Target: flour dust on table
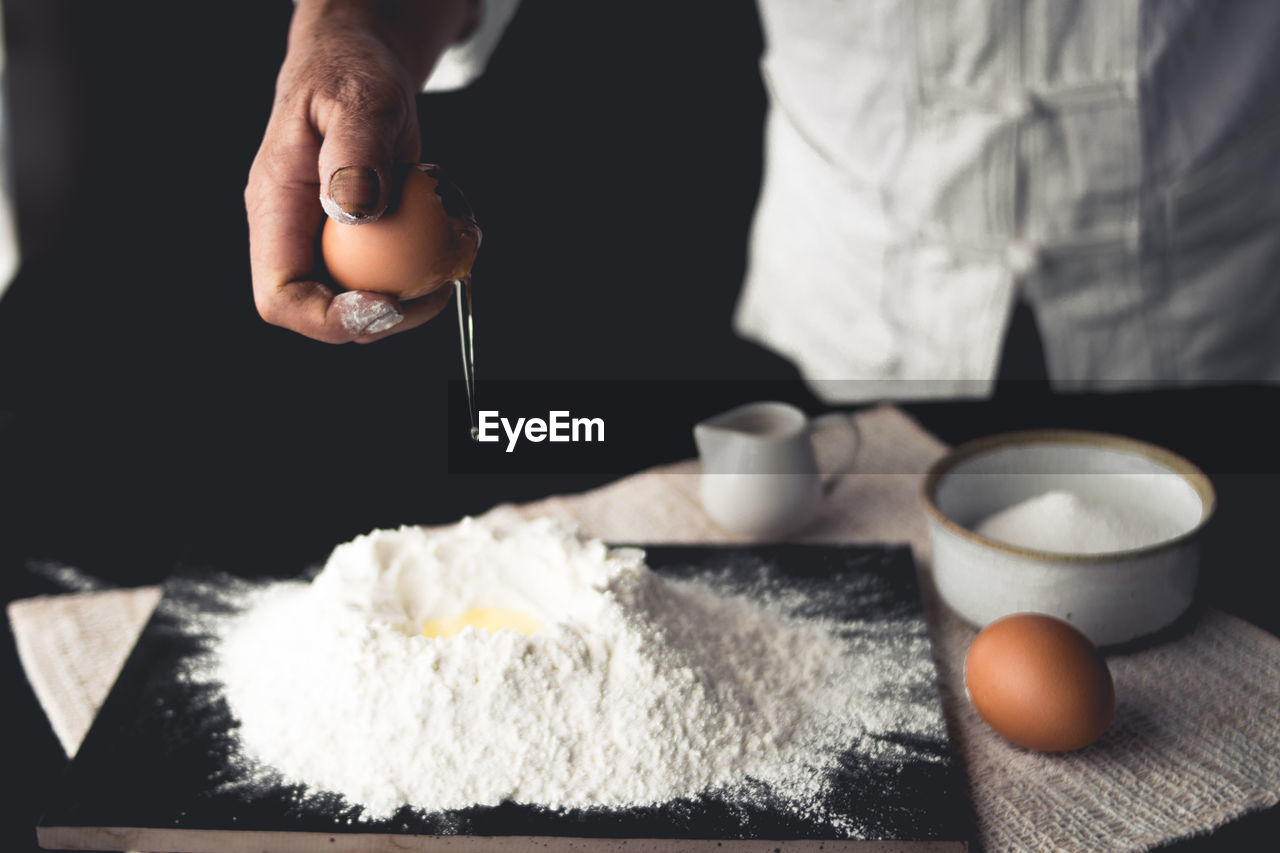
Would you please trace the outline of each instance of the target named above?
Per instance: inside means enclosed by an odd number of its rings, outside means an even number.
[[[210,640],[185,676],[227,706],[238,725],[232,731],[235,770],[223,781],[230,786],[301,786],[300,798],[339,798],[358,821],[385,819],[405,805],[431,813],[511,802],[555,810],[642,807],[707,796],[761,801],[855,837],[860,830],[847,808],[827,809],[832,780],[851,760],[892,764],[922,742],[946,742],[937,701],[886,702],[884,696],[937,695],[926,634],[890,632],[877,623],[831,617],[799,587],[775,583],[763,570],[747,585],[714,571],[675,579],[651,570],[641,549],[610,547],[549,519],[498,524],[469,519],[444,530],[409,527],[374,532],[337,547],[315,580],[276,582],[243,590],[234,610],[202,626]]]

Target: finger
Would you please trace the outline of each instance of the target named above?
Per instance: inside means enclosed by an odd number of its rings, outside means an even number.
[[[250,257],[255,303],[263,320],[326,342],[345,342],[356,336],[344,330],[337,316],[329,320],[332,291],[313,279],[314,243],[323,215],[315,203],[318,184],[314,168],[319,149],[319,139],[304,120],[270,122],[262,147],[254,159],[245,193],[249,230]]]
[[[403,317],[396,300],[383,294],[351,293],[335,299],[330,288],[314,279],[315,236],[324,217],[316,203],[318,183],[315,170],[320,143],[305,121],[272,121],[253,165],[245,194],[249,225],[250,255],[255,301],[263,320],[324,342],[341,343],[393,328]]]
[[[387,295],[364,291],[346,291],[332,298],[328,311],[332,318],[326,315],[326,323],[333,319],[350,335],[350,339],[357,340],[382,333],[388,333],[404,322],[405,316],[396,300]]]
[[[335,220],[348,224],[373,222],[384,213],[392,199],[394,163],[411,147],[417,148],[416,118],[411,98],[393,87],[384,93],[368,92],[361,98],[350,103],[328,102],[318,107],[317,126],[323,137],[318,160],[321,203],[325,213]],[[416,150],[410,155],[416,158]]]
[[[359,343],[369,343],[419,326],[441,313],[449,303],[452,288],[446,286],[410,302],[399,303],[398,308],[402,313],[403,319],[392,326],[387,326],[385,331],[369,333],[355,339]]]
[[[268,322],[300,333],[325,343],[344,343],[389,334],[405,320],[405,314],[394,298],[381,294],[359,291],[349,291],[334,296],[326,285],[314,281],[293,281],[280,288],[279,297],[270,309],[259,311]]]

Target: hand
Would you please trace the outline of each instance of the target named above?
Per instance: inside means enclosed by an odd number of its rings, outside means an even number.
[[[273,109],[245,191],[255,305],[264,320],[327,343],[368,342],[418,326],[441,311],[450,297],[447,287],[406,304],[384,294],[352,290],[337,295],[316,277],[316,240],[325,214],[347,223],[374,222],[386,209],[393,163],[419,161],[421,145],[414,98],[445,47],[475,27],[475,3],[462,0],[435,2],[360,2],[356,0],[300,0],[290,29],[288,50],[279,75]]]

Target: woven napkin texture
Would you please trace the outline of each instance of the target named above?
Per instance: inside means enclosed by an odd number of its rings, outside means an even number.
[[[910,542],[916,557],[949,729],[965,766],[977,820],[978,842],[987,850],[1141,850],[1210,830],[1242,814],[1280,802],[1280,640],[1229,614],[1208,610],[1187,634],[1155,647],[1107,658],[1117,687],[1115,723],[1096,745],[1068,755],[1045,755],[1014,747],[995,735],[977,716],[964,696],[962,660],[975,631],[938,602],[928,575],[929,542],[919,492],[923,471],[947,449],[898,409],[883,406],[857,415],[863,441],[853,473],[840,480],[813,524],[792,539],[801,542]],[[25,670],[66,752],[73,755],[159,594],[158,587],[37,598],[11,603],[9,615]],[[632,475],[593,491],[491,510],[492,514],[548,515],[576,523],[593,536],[619,542],[741,542],[713,526],[698,500],[698,462],[690,460]]]

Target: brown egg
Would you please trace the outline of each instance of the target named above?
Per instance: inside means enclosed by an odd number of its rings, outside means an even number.
[[[1019,613],[996,620],[979,632],[969,648],[964,667],[967,692],[977,712],[996,732],[1017,745],[1045,752],[1062,752],[1082,748],[1097,740],[1113,719],[1115,701],[1113,680],[1103,658],[1083,633],[1062,620],[1037,613]]]
[[[405,168],[400,192],[386,213],[374,222],[350,226],[327,218],[321,236],[321,252],[326,267],[335,283],[346,289],[380,292],[408,300],[423,296],[456,279],[468,279],[482,237],[473,213],[459,189],[434,165],[422,164]]]

